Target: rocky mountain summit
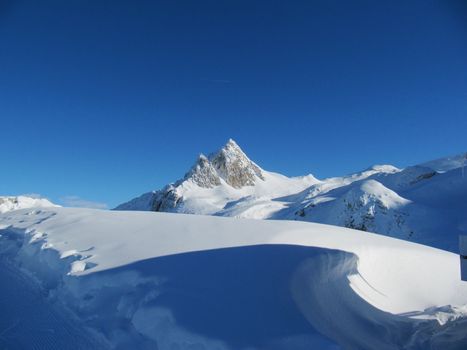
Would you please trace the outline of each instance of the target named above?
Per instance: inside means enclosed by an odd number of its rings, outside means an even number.
[[[207,188],[212,188],[220,185],[222,181],[236,189],[246,186],[253,186],[258,179],[264,181],[264,177],[262,171],[255,163],[250,160],[237,144],[234,140],[230,139],[224,147],[217,152],[212,154],[208,157],[201,154],[193,167],[185,176],[184,180],[191,180],[200,187]]]
[[[219,151],[211,154],[207,157],[203,154],[200,154],[197,160],[190,170],[185,174],[184,178],[166,186],[162,190],[147,193],[131,201],[118,206],[115,210],[140,210],[163,211],[174,211],[183,201],[183,194],[186,188],[198,187],[200,189],[212,189],[219,186],[230,187],[238,190],[248,186],[253,186],[259,181],[264,181],[265,179],[262,169],[247,157],[246,155],[234,140],[230,139]]]
[[[210,157],[211,164],[217,173],[219,177],[223,179],[227,184],[237,189],[246,186],[253,186],[259,179],[264,181],[265,179],[261,169],[253,162],[252,162],[234,141],[231,138],[224,147],[218,152]]]
[[[212,188],[221,184],[220,177],[211,163],[207,157],[201,154],[195,164],[185,176],[184,180],[191,179],[194,183],[203,188]]]

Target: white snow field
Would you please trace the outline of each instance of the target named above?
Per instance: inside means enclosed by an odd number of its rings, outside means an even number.
[[[449,252],[380,235],[345,228],[304,222],[254,220],[178,214],[62,208],[38,208],[13,211],[0,215],[1,280],[0,297],[0,348],[5,349],[158,349],[162,350],[245,349],[288,349],[467,349],[467,284],[460,280],[459,256]]]

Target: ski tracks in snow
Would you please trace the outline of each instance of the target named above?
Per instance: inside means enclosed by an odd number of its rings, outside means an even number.
[[[107,348],[106,344],[96,339],[96,336],[83,325],[71,317],[68,311],[62,309],[57,305],[49,301],[43,288],[4,257],[0,262],[0,279],[2,287],[0,289],[0,348],[7,350],[25,349],[38,350],[44,349],[51,350],[81,349],[86,350]]]

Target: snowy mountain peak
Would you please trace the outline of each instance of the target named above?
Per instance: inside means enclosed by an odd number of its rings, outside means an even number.
[[[368,171],[373,171],[381,173],[388,173],[388,174],[392,173],[396,173],[401,171],[402,170],[392,165],[384,164],[376,164],[365,170]]]
[[[202,153],[200,153],[198,157],[198,162],[207,162],[208,160],[208,158]]]
[[[246,155],[234,140],[230,139],[223,148],[210,156],[210,161],[217,173],[226,183],[235,188],[240,188],[246,186],[250,186],[254,185],[257,179],[265,180],[265,179],[261,168],[249,159]]]
[[[29,196],[0,196],[0,213],[4,213],[10,211],[29,208],[38,207],[59,207],[48,200],[44,198],[37,198]]]
[[[197,185],[204,188],[212,188],[221,184],[219,176],[207,157],[201,153],[196,162],[190,170],[185,176],[185,181],[190,179]]]
[[[203,188],[212,188],[221,185],[221,180],[232,187],[238,189],[247,186],[252,186],[256,184],[257,179],[264,180],[263,170],[249,159],[234,140],[229,139],[225,146],[208,157],[201,153],[191,169],[184,177],[183,181],[190,180],[195,184]],[[182,181],[179,181],[176,185],[180,184]]]
[[[207,157],[203,154],[199,155],[195,163],[183,178],[157,191],[149,192],[120,205],[114,209],[119,210],[145,210],[169,212],[182,210],[190,213],[198,212],[202,206],[207,212],[211,212],[216,205],[195,205],[195,209],[191,210],[187,204],[194,197],[209,195],[209,190],[216,192],[222,198],[227,199],[231,197],[247,195],[246,192],[254,191],[258,182],[265,184],[265,172],[257,165],[249,159],[234,140],[229,139],[227,143],[218,151]],[[308,183],[305,178],[304,183]],[[215,197],[214,193],[210,193]]]
[[[350,202],[359,203],[364,206],[370,203],[377,203],[381,208],[388,209],[396,209],[409,203],[407,199],[400,197],[397,193],[386,187],[376,180],[371,179],[369,180],[365,180],[353,188],[342,197]]]
[[[247,157],[246,155],[240,147],[234,140],[230,138],[227,142],[217,153],[222,152],[233,155],[241,155],[245,157]]]
[[[224,148],[227,147],[235,147],[239,149],[240,149],[240,148],[236,142],[231,138],[229,138],[229,139],[224,147]]]

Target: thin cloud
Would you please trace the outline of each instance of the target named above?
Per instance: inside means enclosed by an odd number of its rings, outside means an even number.
[[[62,202],[63,206],[70,207],[90,208],[95,209],[108,209],[108,205],[105,203],[92,201],[84,199],[78,196],[71,195],[69,196],[65,196],[59,199]]]
[[[201,80],[213,83],[229,84],[233,81],[226,79],[203,79]]]
[[[42,194],[34,193],[24,193],[26,194],[21,194],[21,196],[30,197],[30,198],[39,199],[43,199],[46,198],[41,195]]]

